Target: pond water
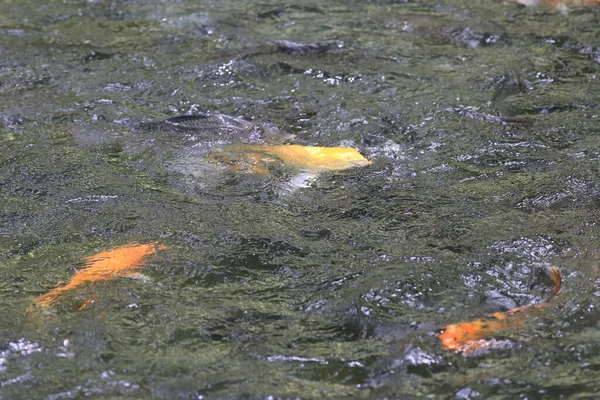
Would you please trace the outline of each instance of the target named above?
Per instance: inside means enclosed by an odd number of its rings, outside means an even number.
[[[543,7],[524,7],[493,0],[353,1],[112,0],[3,1],[0,9],[0,399],[126,398],[131,399],[273,398],[600,398],[600,276],[598,272],[600,200],[600,8],[573,6],[564,11]],[[149,122],[202,113],[218,113],[261,127],[286,144],[353,147],[373,163],[342,171],[325,171],[305,181],[301,171],[281,167],[266,175],[226,171],[204,161],[209,148],[239,141],[237,136],[140,128]],[[563,277],[563,293],[525,323],[494,336],[495,345],[471,355],[445,350],[437,336],[445,325],[544,300],[552,287],[539,271],[549,264],[559,266]],[[70,280],[91,255],[131,243],[160,243],[163,249],[145,259],[141,279],[119,278],[82,287],[47,309],[35,309],[35,298]],[[72,309],[87,296],[94,300],[78,312]]]

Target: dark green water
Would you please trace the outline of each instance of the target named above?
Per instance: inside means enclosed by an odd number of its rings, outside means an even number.
[[[600,278],[594,266],[600,246],[600,149],[600,8],[571,8],[567,14],[545,8],[524,8],[495,1],[188,1],[2,1],[0,8],[0,399],[382,398],[460,398],[511,399],[600,398]],[[308,188],[286,190],[293,171],[277,171],[270,177],[216,173],[199,160],[212,139],[131,130],[139,122],[210,111],[272,124],[296,136],[294,142],[319,146],[352,145],[374,162],[370,167],[320,175]],[[38,315],[26,312],[36,298],[72,276],[85,256],[134,241],[163,243],[169,247],[147,261],[144,280],[119,279],[80,291],[93,291],[97,303],[80,312],[70,312],[73,300]],[[548,262],[561,267],[565,289],[546,314],[533,318],[524,329],[504,333],[497,348],[468,358],[442,349],[436,334],[443,325],[542,300],[549,292],[538,271]],[[296,47],[280,40],[321,45]]]

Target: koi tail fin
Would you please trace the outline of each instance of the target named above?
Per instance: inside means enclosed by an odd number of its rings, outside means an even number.
[[[559,269],[555,266],[544,266],[544,271],[547,275],[553,281],[554,285],[551,293],[549,297],[545,300],[545,304],[546,303],[552,300],[558,296],[562,291],[562,277]]]

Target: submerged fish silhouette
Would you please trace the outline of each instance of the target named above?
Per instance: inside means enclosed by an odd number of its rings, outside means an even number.
[[[457,323],[446,326],[443,332],[438,336],[444,348],[448,350],[452,350],[468,354],[480,349],[484,349],[490,346],[494,342],[488,339],[494,335],[512,329],[518,329],[524,326],[528,319],[536,314],[534,311],[542,308],[548,305],[550,301],[560,293],[562,280],[560,272],[557,267],[551,266],[544,269],[546,273],[552,280],[554,284],[551,294],[544,302],[525,306],[513,309],[503,312],[497,312],[487,317],[471,321]]]
[[[372,163],[353,148],[339,147],[317,147],[297,145],[230,145],[219,151],[215,151],[209,156],[209,160],[213,160],[221,164],[229,165],[235,171],[268,175],[268,165],[277,164],[315,173],[328,170],[342,170],[358,166],[366,166]]]
[[[252,143],[260,143],[264,142],[275,143],[281,143],[294,137],[294,135],[286,133],[279,129],[274,125],[265,121],[255,121],[251,122],[244,119],[223,114],[202,113],[194,115],[184,115],[175,117],[160,121],[154,121],[140,124],[132,128],[136,132],[142,132],[178,135],[198,136],[204,141],[213,141],[226,139]]]
[[[77,271],[68,284],[58,287],[47,293],[36,298],[35,302],[37,306],[44,308],[52,306],[58,302],[61,297],[81,286],[101,281],[111,280],[117,277],[129,275],[133,270],[143,267],[144,257],[154,254],[158,250],[166,249],[166,246],[155,243],[143,244],[132,243],[98,253],[85,259],[87,267]],[[80,310],[84,308],[92,301],[88,300],[75,309]]]

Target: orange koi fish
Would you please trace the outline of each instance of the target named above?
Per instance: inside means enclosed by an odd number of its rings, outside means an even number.
[[[558,268],[552,266],[545,268],[545,271],[552,280],[554,284],[551,294],[544,302],[520,307],[503,312],[497,312],[487,317],[480,319],[448,325],[439,336],[444,348],[448,350],[452,350],[468,354],[476,350],[485,348],[490,346],[493,342],[487,339],[491,336],[500,332],[512,329],[517,329],[523,327],[528,317],[532,317],[532,311],[540,309],[548,305],[551,300],[558,296],[561,290],[562,277]]]
[[[61,297],[79,287],[85,285],[101,281],[111,280],[117,277],[129,275],[133,271],[143,266],[144,257],[154,254],[158,250],[165,250],[166,246],[155,243],[143,244],[131,243],[107,251],[101,252],[86,258],[86,268],[77,271],[71,281],[64,286],[58,287],[47,293],[36,298],[35,302],[37,306],[44,308],[52,306],[58,302]],[[89,299],[75,309],[79,311],[94,301]]]
[[[268,175],[268,164],[275,164],[284,165],[312,172],[319,172],[327,170],[342,170],[358,166],[366,166],[372,164],[355,149],[342,147],[317,147],[297,145],[230,145],[219,151],[213,153],[209,156],[209,160],[213,160],[221,164],[230,165],[234,171]]]

